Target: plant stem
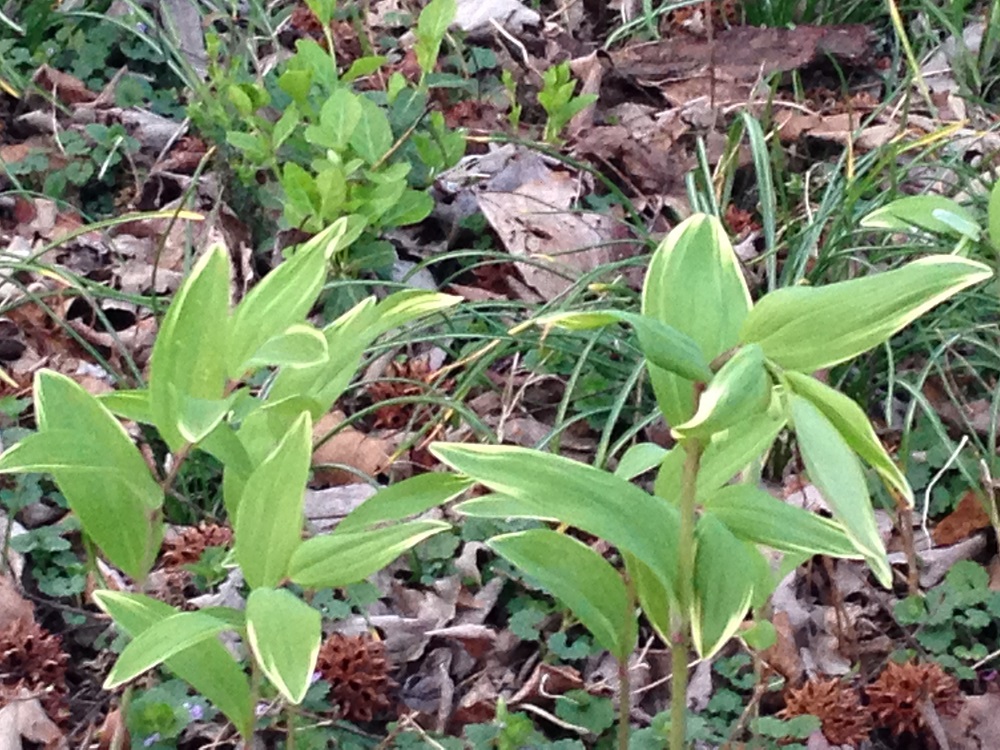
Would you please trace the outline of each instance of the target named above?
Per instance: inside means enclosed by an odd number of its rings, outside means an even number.
[[[627,655],[624,659],[618,659],[618,672],[619,682],[618,693],[619,705],[618,750],[628,750],[630,737],[631,697],[631,687],[629,659]],[[623,575],[628,597],[626,616],[630,618],[635,616],[636,604],[636,598],[635,585],[627,573]]]
[[[678,611],[673,618],[675,624],[671,646],[672,668],[670,750],[683,750],[686,744],[686,700],[688,677],[687,670],[691,636],[691,612],[694,596],[695,533],[696,485],[703,447],[698,440],[689,440],[682,443],[685,454],[680,497],[680,525],[678,545]]]

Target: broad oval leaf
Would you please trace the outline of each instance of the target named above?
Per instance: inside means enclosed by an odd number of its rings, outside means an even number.
[[[188,683],[214,705],[230,720],[245,739],[250,737],[253,729],[254,715],[249,682],[242,669],[219,640],[209,639],[198,643],[166,659],[163,665],[179,678]],[[106,591],[96,591],[93,596],[94,602],[115,621],[116,625],[134,638],[177,612],[169,605],[141,594]]]
[[[764,297],[750,312],[740,334],[743,343],[759,343],[766,357],[786,369],[810,372],[844,362],[884,342],[922,314],[966,288],[990,278],[993,272],[984,264],[956,256],[932,256],[914,261],[899,269],[821,287],[791,287],[780,289]]]
[[[432,472],[408,478],[379,491],[356,508],[337,525],[337,533],[360,529],[374,524],[402,520],[453,500],[472,486],[473,480],[447,473]]]
[[[365,349],[387,331],[421,317],[445,310],[460,302],[460,297],[417,290],[405,290],[391,295],[376,305],[371,298],[364,300],[324,329],[324,333],[331,356],[327,363],[301,368],[285,368],[280,371],[270,388],[270,398],[275,399],[302,396],[312,399],[316,405],[312,415],[317,419],[324,414],[348,386],[355,375]]]
[[[361,106],[361,115],[357,126],[351,135],[349,141],[352,148],[367,164],[373,165],[382,159],[393,145],[393,136],[390,123],[385,111],[373,101],[365,96],[358,96],[358,101]]]
[[[321,617],[319,612],[284,589],[259,588],[251,591],[246,604],[246,623],[248,640],[255,659],[263,672],[286,700],[296,705],[304,699],[315,668],[321,640]]]
[[[679,531],[679,515],[676,507],[650,495],[626,481],[608,472],[562,457],[518,447],[435,443],[430,446],[431,452],[448,466],[520,504],[528,517],[553,518],[606,540],[624,552],[631,553],[657,577],[665,590],[674,594],[676,578],[676,549]],[[457,507],[460,512],[467,506],[464,502]]]
[[[487,546],[537,582],[547,591],[565,604],[591,633],[599,644],[621,661],[625,661],[636,645],[637,619],[622,577],[600,554],[576,539],[547,529],[534,529],[494,537],[487,542]]]
[[[306,367],[324,364],[330,358],[327,342],[322,332],[310,325],[298,324],[291,326],[283,332],[265,342],[245,361],[246,369],[254,369],[265,366],[288,367]]]
[[[915,228],[940,234],[967,236],[974,240],[979,237],[979,229],[975,217],[966,209],[953,200],[943,196],[926,194],[900,198],[866,215],[860,222],[862,227],[887,229],[894,231],[908,231]]]
[[[810,556],[819,554],[845,558],[860,558],[861,554],[840,524],[801,508],[790,505],[751,485],[740,484],[722,488],[705,501],[705,510],[725,525],[735,536],[744,541],[762,544],[783,552],[804,553]]]
[[[140,633],[125,647],[105,681],[104,688],[110,690],[128,681],[184,651],[216,636],[230,627],[227,623],[200,612],[179,612],[160,620]]]
[[[247,582],[252,588],[277,586],[286,576],[292,554],[301,542],[304,494],[312,455],[311,438],[312,423],[308,413],[304,413],[293,424],[275,449],[249,476],[241,494],[234,524],[235,554]]]
[[[699,214],[687,219],[672,230],[653,254],[645,281],[642,296],[642,313],[685,334],[697,343],[704,357],[710,361],[736,344],[740,328],[751,306],[750,296],[735,254],[722,225],[717,218]],[[658,404],[669,424],[677,425],[690,418],[694,412],[693,384],[652,365],[650,373]]]
[[[377,529],[340,531],[306,540],[296,549],[289,563],[289,576],[292,581],[306,588],[336,588],[359,582],[386,566],[403,553],[425,539],[451,528],[449,523],[438,521],[414,521]]]
[[[709,514],[703,514],[698,520],[696,528],[696,551],[694,585],[695,597],[692,614],[692,634],[695,647],[700,656],[705,659],[711,658],[735,633],[744,619],[751,603],[757,566],[751,556],[760,554],[739,540],[720,521]]]
[[[339,153],[345,149],[359,125],[363,112],[359,96],[353,93],[349,86],[341,86],[328,95],[321,109],[319,125],[311,125],[305,129],[305,139],[325,150],[330,148]]]
[[[776,398],[770,409],[749,422],[714,434],[703,452],[697,482],[698,500],[703,499],[732,480],[735,476],[766,454],[787,422],[783,408]],[[670,451],[661,463],[654,487],[655,494],[665,499],[676,499],[679,495],[684,459],[684,450],[676,448]]]
[[[630,480],[659,466],[667,455],[668,451],[657,444],[645,442],[631,445],[620,459],[614,473],[623,479]]]
[[[183,413],[183,399],[190,398],[211,401],[221,400],[224,393],[229,321],[229,260],[225,250],[219,246],[214,246],[202,256],[176,294],[157,335],[150,360],[149,391],[150,410],[156,427],[173,452],[180,450],[187,443],[179,428]]]
[[[326,276],[326,264],[332,250],[344,236],[347,230],[347,219],[340,219],[301,247],[287,260],[282,263],[253,287],[234,310],[230,346],[227,354],[229,378],[239,378],[252,366],[251,359],[265,343],[287,330],[290,326],[303,322],[318,296]]]
[[[847,533],[882,585],[891,586],[892,574],[878,530],[865,478],[858,460],[835,426],[810,402],[800,396],[792,396],[790,403],[792,418],[800,449],[809,477],[821,492]]]
[[[114,565],[139,580],[145,577],[158,553],[163,533],[159,512],[163,497],[162,490],[151,475],[145,461],[120,423],[98,400],[69,378],[45,369],[35,376],[34,398],[40,432],[28,436],[0,456],[0,473],[46,472],[52,475],[86,533]]]
[[[787,382],[794,392],[811,402],[837,429],[848,445],[882,477],[883,481],[897,492],[912,507],[914,500],[913,491],[902,471],[892,459],[877,436],[862,408],[851,398],[810,376],[789,370],[785,375]]]
[[[117,417],[145,424],[152,424],[153,421],[149,405],[148,389],[137,389],[116,390],[96,396],[101,404]]]
[[[703,439],[734,426],[747,422],[766,410],[771,401],[772,383],[765,366],[763,351],[757,345],[748,345],[738,350],[717,372],[699,398],[696,412],[690,420],[673,428],[673,432],[682,439],[689,438]]]
[[[648,316],[609,310],[603,311],[565,312],[545,316],[536,320],[539,326],[551,326],[573,330],[586,330],[620,322],[630,324],[634,329],[645,357],[649,363],[665,371],[677,374],[686,379],[696,381],[709,381],[713,374],[698,345],[688,336]]]

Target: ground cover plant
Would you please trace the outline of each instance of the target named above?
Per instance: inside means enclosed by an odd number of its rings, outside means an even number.
[[[996,745],[997,428],[1000,212],[995,135],[1000,3],[911,0],[864,3],[696,2],[586,3],[372,0],[365,2],[0,2],[0,539],[0,745],[15,747],[969,748]]]

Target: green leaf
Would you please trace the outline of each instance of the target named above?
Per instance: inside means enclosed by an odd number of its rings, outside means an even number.
[[[234,379],[243,375],[251,366],[250,360],[264,344],[286,331],[292,325],[302,323],[317,299],[326,277],[326,262],[347,230],[347,221],[342,219],[333,224],[295,252],[290,259],[282,263],[251,290],[234,310],[228,355],[228,375]]]
[[[750,572],[756,568],[750,553],[760,555],[742,543],[717,519],[705,513],[698,520],[695,532],[697,540],[694,588],[695,598],[692,615],[692,634],[695,647],[702,658],[711,658],[736,632],[746,616],[753,595],[753,579]]]
[[[990,193],[988,205],[987,218],[988,236],[995,252],[1000,253],[1000,179],[994,183]]]
[[[419,290],[409,290],[392,294],[376,306],[372,299],[361,302],[324,329],[328,350],[333,353],[329,361],[323,365],[281,370],[270,388],[270,398],[277,400],[294,396],[306,396],[315,402],[314,418],[319,418],[340,396],[354,377],[365,349],[384,333],[409,321],[449,308],[460,301],[460,297]]]
[[[103,406],[116,416],[128,420],[151,425],[153,421],[149,403],[148,389],[128,389],[99,394],[97,398]]]
[[[457,0],[431,0],[420,14],[415,32],[417,39],[415,50],[419,66],[425,74],[432,71],[437,59],[441,43],[457,12]]]
[[[323,149],[331,149],[339,153],[345,150],[357,130],[363,115],[362,97],[355,94],[347,86],[337,89],[330,94],[321,108],[319,125],[312,125],[306,128],[305,137],[311,143]]]
[[[766,357],[786,369],[810,372],[846,361],[882,343],[924,313],[968,287],[990,278],[993,272],[984,264],[955,256],[930,256],[910,263],[899,269],[821,287],[791,287],[780,289],[764,297],[751,311],[740,333],[742,342],[760,344]]]
[[[370,99],[364,96],[359,96],[357,100],[361,107],[361,115],[358,125],[354,130],[350,138],[350,145],[354,150],[367,164],[372,165],[378,162],[385,156],[393,144],[393,136],[391,127],[385,111]]]
[[[720,521],[737,537],[744,541],[762,544],[783,552],[804,553],[810,556],[820,554],[844,558],[857,558],[861,556],[853,542],[840,524],[798,507],[790,505],[751,485],[738,484],[720,489],[704,502],[705,511]]]
[[[125,647],[105,681],[104,689],[111,690],[174,656],[215,636],[230,628],[227,623],[200,612],[180,612],[160,620],[140,633]]]
[[[602,311],[568,312],[543,316],[535,321],[539,326],[550,326],[572,330],[585,330],[620,322],[630,324],[635,330],[645,357],[650,364],[668,372],[675,373],[688,380],[709,381],[713,374],[698,345],[686,335],[650,317],[612,310]]]
[[[230,411],[235,393],[224,399],[212,400],[203,400],[187,396],[180,399],[179,404],[180,410],[177,425],[178,431],[185,441],[192,444],[197,444],[215,430]]]
[[[850,448],[877,471],[887,485],[892,488],[912,507],[914,501],[913,492],[904,474],[892,459],[877,436],[862,408],[847,396],[810,376],[789,370],[785,375],[787,382],[794,392],[811,402],[837,429]]]
[[[308,689],[315,668],[321,640],[321,617],[319,612],[286,590],[259,588],[251,591],[246,604],[246,620],[248,640],[256,661],[263,672],[286,700],[296,705],[302,702]]]
[[[235,554],[247,582],[253,588],[277,586],[286,576],[290,558],[301,542],[304,494],[312,453],[311,437],[312,423],[308,413],[303,413],[294,423],[271,454],[257,467],[247,480],[240,499],[234,524]]]
[[[246,369],[254,369],[264,366],[306,367],[323,364],[330,358],[326,339],[322,332],[310,325],[299,324],[290,326],[287,330],[264,343],[245,363]]]
[[[272,134],[272,148],[276,151],[294,132],[301,120],[301,115],[295,103],[291,103],[285,110],[280,118],[275,124]]]
[[[896,200],[866,215],[860,222],[862,227],[887,229],[894,231],[910,231],[915,228],[939,234],[967,236],[974,240],[979,237],[979,229],[975,217],[966,209],[951,199],[942,196],[929,194],[904,197]]]
[[[244,738],[249,738],[253,730],[254,715],[249,683],[242,669],[220,641],[214,639],[201,642],[166,659],[163,665],[210,701],[233,723]],[[117,626],[134,638],[177,612],[169,605],[143,595],[98,590],[93,596],[94,602],[114,619]]]
[[[180,450],[187,442],[179,430],[185,397],[209,401],[222,399],[225,385],[227,344],[229,337],[229,262],[225,249],[214,245],[201,258],[176,294],[157,335],[151,357],[149,381],[150,408],[156,427],[173,452]]]
[[[800,396],[792,396],[790,403],[792,417],[800,449],[809,477],[818,488],[860,553],[871,567],[880,583],[887,587],[891,585],[892,575],[878,530],[865,478],[858,460],[834,425],[810,402]]]
[[[539,583],[544,589],[563,602],[590,632],[598,643],[621,661],[625,660],[635,647],[637,632],[637,620],[621,575],[599,554],[574,538],[546,529],[536,529],[492,537],[486,545]]]
[[[781,404],[775,398],[770,409],[750,422],[714,434],[704,450],[698,475],[697,487],[698,499],[702,500],[708,495],[729,482],[752,463],[760,459],[770,448],[787,421]],[[684,450],[675,448],[671,450],[661,463],[654,488],[655,494],[666,499],[676,499],[679,493],[684,460]]]
[[[717,372],[701,395],[696,412],[690,420],[674,427],[673,432],[682,439],[690,438],[705,439],[714,434],[749,421],[766,410],[771,401],[772,383],[765,366],[763,352],[759,346],[749,345],[738,350]]]
[[[311,538],[301,543],[292,556],[289,566],[289,576],[295,583],[307,588],[336,588],[359,582],[386,566],[400,555],[420,542],[451,527],[448,523],[437,521],[414,521],[377,529],[341,531],[337,529],[331,534]]]
[[[667,591],[673,592],[676,578],[676,547],[679,530],[679,517],[676,507],[650,495],[626,481],[608,472],[555,455],[512,446],[466,445],[435,443],[430,448],[432,454],[457,471],[483,484],[493,491],[510,498],[520,505],[526,517],[553,518],[606,540],[621,550],[632,554],[648,567]],[[467,501],[456,508],[461,512],[474,501]]]
[[[448,473],[432,472],[405,479],[379,491],[356,508],[337,525],[337,533],[360,529],[384,522],[401,520],[421,513],[455,499],[474,484],[471,480]]]
[[[0,473],[46,472],[52,475],[83,528],[112,563],[136,579],[143,580],[157,555],[162,537],[162,522],[158,519],[163,496],[140,453],[118,421],[98,400],[69,378],[43,369],[34,378],[34,395],[40,432],[30,435],[5,452],[0,459]]]
[[[630,447],[621,458],[615,470],[615,475],[624,479],[630,480],[659,466],[667,455],[668,451],[655,443],[638,443]]]
[[[643,290],[642,313],[687,335],[700,347],[703,357],[710,361],[736,344],[739,330],[751,306],[750,297],[736,256],[719,220],[700,213],[687,219],[672,230],[657,249],[652,257]],[[695,403],[692,384],[653,365],[650,374],[658,403],[668,423],[673,426],[681,423],[693,416]]]
[[[383,56],[374,56],[370,55],[356,59],[349,68],[343,75],[341,79],[346,85],[358,79],[372,74],[389,61],[387,57]]]

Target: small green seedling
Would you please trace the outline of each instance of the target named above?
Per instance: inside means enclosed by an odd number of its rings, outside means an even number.
[[[625,664],[637,641],[637,607],[673,650],[673,696],[686,695],[689,646],[702,658],[712,657],[736,632],[750,610],[764,604],[776,581],[761,547],[783,554],[786,567],[818,554],[865,560],[882,586],[891,585],[892,573],[879,534],[861,461],[868,464],[898,497],[911,504],[914,496],[904,476],[882,446],[860,405],[810,374],[848,360],[885,341],[933,306],[993,275],[987,265],[957,256],[928,256],[896,270],[827,286],[779,289],[753,304],[734,252],[719,220],[698,214],[674,228],[653,255],[645,280],[641,314],[604,310],[552,314],[535,322],[546,327],[585,329],[622,323],[632,326],[642,350],[657,402],[678,443],[671,451],[640,444],[625,455],[616,474],[541,451],[509,446],[434,444],[431,452],[461,476],[482,484],[493,493],[461,503],[457,510],[470,516],[553,520],[608,541],[622,553],[624,572],[572,536],[544,527],[492,537],[488,545],[562,601],[591,632],[596,642]],[[762,458],[785,428],[793,430],[809,476],[834,511],[830,520],[780,501],[750,481],[730,483]],[[685,701],[672,701],[669,747],[678,750],[685,746]],[[630,483],[630,478],[652,468],[658,471],[653,495]],[[622,700],[619,747],[628,747],[628,701]],[[621,669],[622,689],[627,695],[628,669]]]
[[[548,143],[557,143],[563,130],[573,117],[599,98],[594,94],[574,95],[577,83],[572,77],[568,61],[548,68],[543,75],[543,87],[537,95],[538,102],[546,112],[547,117],[543,138]]]
[[[38,429],[0,456],[0,473],[48,473],[54,478],[85,534],[110,562],[141,583],[158,554],[163,536],[162,503],[182,462],[196,450],[205,451],[223,463],[223,499],[234,530],[234,558],[250,591],[244,611],[226,608],[184,613],[142,594],[101,590],[92,598],[131,638],[104,683],[110,690],[161,664],[204,696],[248,738],[254,731],[257,686],[264,677],[288,705],[301,703],[311,682],[321,638],[321,614],[284,585],[290,582],[305,590],[341,587],[361,581],[416,544],[450,527],[445,522],[422,520],[400,523],[431,490],[432,504],[464,491],[469,481],[440,473],[389,489],[375,506],[363,505],[330,534],[303,540],[303,503],[312,455],[312,426],[350,384],[366,347],[392,328],[451,307],[459,298],[421,291],[399,292],[379,302],[368,298],[322,330],[305,321],[322,288],[331,256],[350,240],[347,221],[342,219],[296,250],[231,310],[229,255],[219,246],[205,253],[177,293],[163,321],[153,349],[148,387],[95,397],[67,377],[44,369],[35,377],[34,398]],[[154,426],[170,450],[170,470],[155,478],[118,417]],[[217,636],[226,631],[238,634],[251,655],[252,681]],[[266,383],[260,391],[246,386],[263,369]]]

